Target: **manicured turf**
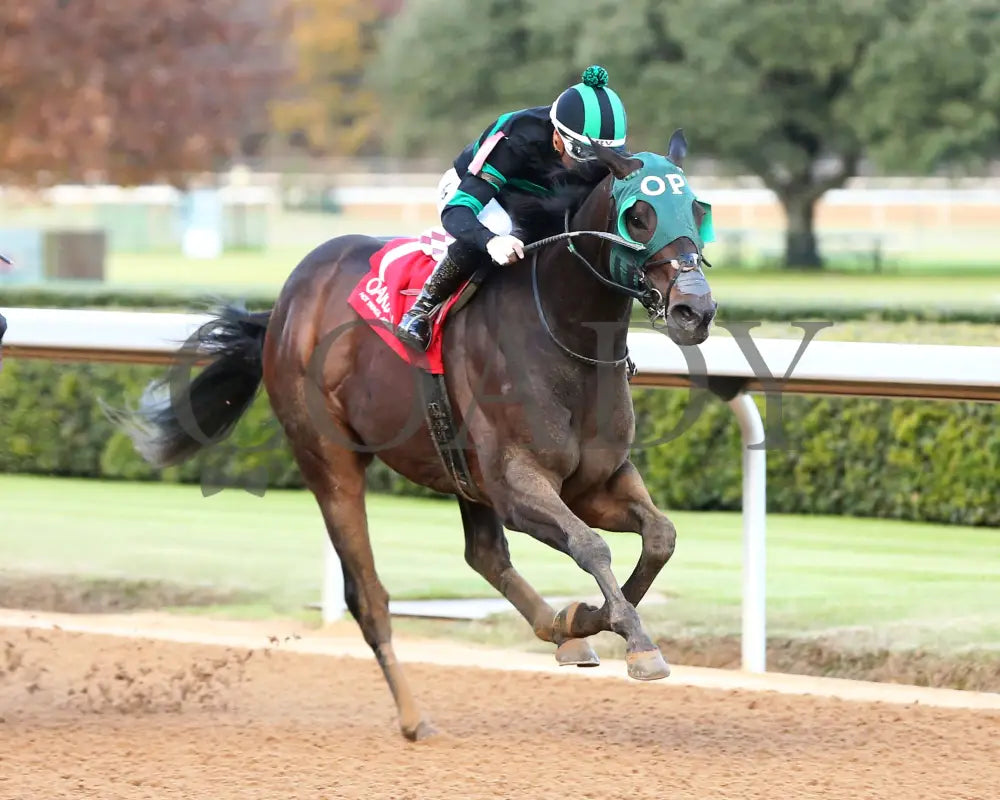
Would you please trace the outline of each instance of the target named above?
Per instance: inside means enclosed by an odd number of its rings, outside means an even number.
[[[185,584],[207,584],[262,593],[261,601],[249,607],[222,609],[226,614],[299,614],[303,605],[318,600],[323,529],[313,499],[306,492],[272,491],[260,498],[232,489],[205,499],[196,486],[119,483],[0,475],[0,548],[3,569],[18,572],[160,579]],[[771,633],[801,634],[856,630],[887,643],[953,648],[1000,645],[1000,530],[860,519],[772,515],[768,531],[768,604]],[[462,534],[456,506],[452,502],[370,496],[368,505],[377,566],[393,598],[496,596],[492,589],[464,563]],[[672,512],[679,534],[677,552],[653,589],[669,600],[642,613],[659,630],[720,633],[738,630],[741,577],[741,522],[737,514]],[[569,559],[520,534],[510,534],[513,563],[545,594],[592,598],[597,588]],[[616,573],[623,580],[638,554],[638,537],[609,533]]]
[[[977,274],[972,272],[948,275],[946,281],[935,275],[889,274],[878,275],[829,272],[806,273],[773,271],[759,272],[737,270],[727,271],[721,267],[708,272],[708,277],[714,294],[719,300],[749,304],[755,301],[775,305],[785,302],[821,304],[879,306],[941,309],[955,307],[1000,307],[1000,273]]]
[[[865,271],[821,271],[814,273],[746,270],[728,262],[724,250],[708,254],[716,266],[707,273],[715,297],[722,303],[775,305],[785,303],[882,305],[920,307],[1000,306],[1000,261],[962,261],[942,267],[939,261],[924,262],[918,259],[898,264],[888,264],[881,275]],[[332,215],[285,212],[269,221],[271,248],[266,252],[227,253],[215,260],[190,260],[177,253],[109,253],[107,275],[109,283],[121,286],[164,286],[174,288],[224,288],[258,292],[278,290],[296,264],[310,250],[330,237],[351,233],[382,235],[412,235],[435,221],[360,215]]]
[[[915,274],[874,274],[827,272],[810,273],[729,269],[720,264],[707,274],[714,295],[721,303],[779,305],[783,303],[848,305],[852,304],[938,308],[951,307],[1000,307],[1000,272],[949,274],[945,282],[937,275]],[[295,247],[284,247],[265,252],[228,253],[212,261],[191,260],[177,254],[132,254],[114,253],[109,256],[107,277],[110,284],[121,286],[187,288],[224,288],[258,292],[279,290],[296,263],[322,239]]]

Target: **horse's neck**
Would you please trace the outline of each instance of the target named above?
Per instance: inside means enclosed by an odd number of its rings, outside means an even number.
[[[566,243],[560,242],[546,248],[539,256],[539,287],[542,304],[551,328],[561,340],[582,355],[601,358],[618,358],[623,351],[631,306],[630,298],[613,290],[600,282],[582,261],[569,251]],[[569,226],[574,230],[605,231],[608,223],[609,210],[604,184],[588,197]],[[610,248],[604,239],[583,236],[573,238],[574,248],[606,278]],[[606,352],[598,355],[596,350],[609,350],[607,341],[598,342],[599,337],[613,337],[613,354]]]

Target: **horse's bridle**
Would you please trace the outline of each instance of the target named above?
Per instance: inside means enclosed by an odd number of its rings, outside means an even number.
[[[627,363],[630,377],[635,374],[635,368],[629,357],[627,346],[624,357],[612,360],[595,359],[578,353],[561,342],[555,335],[548,323],[541,304],[541,297],[538,284],[538,250],[547,245],[564,239],[567,243],[567,249],[588,268],[591,273],[600,283],[617,292],[638,300],[648,313],[651,324],[655,327],[656,320],[666,318],[666,304],[671,292],[683,274],[699,270],[703,265],[712,266],[700,253],[686,253],[677,258],[669,258],[642,263],[636,282],[644,289],[636,290],[612,281],[600,273],[574,246],[573,239],[580,236],[593,236],[636,251],[644,249],[644,245],[606,231],[569,231],[570,214],[567,208],[564,217],[564,232],[545,238],[524,246],[524,254],[532,253],[532,287],[537,312],[546,334],[565,353],[575,359],[592,366],[603,365],[616,367]],[[664,294],[647,283],[646,274],[649,269],[666,264],[673,266],[676,270]],[[609,211],[608,227],[614,220],[613,202]]]

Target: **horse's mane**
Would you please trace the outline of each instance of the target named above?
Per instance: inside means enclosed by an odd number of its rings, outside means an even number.
[[[594,189],[609,173],[608,167],[596,161],[582,163],[570,171],[559,165],[552,167],[546,177],[553,190],[552,194],[543,196],[505,186],[503,201],[513,222],[515,231],[526,244],[563,231],[564,217],[567,209],[571,216],[579,208]]]

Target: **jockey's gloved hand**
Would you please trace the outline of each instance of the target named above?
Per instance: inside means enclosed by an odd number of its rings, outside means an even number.
[[[496,263],[501,265],[512,263],[517,260],[524,257],[523,244],[518,238],[510,235],[497,235],[488,241],[486,248],[489,254]]]

